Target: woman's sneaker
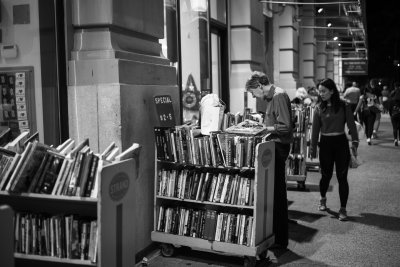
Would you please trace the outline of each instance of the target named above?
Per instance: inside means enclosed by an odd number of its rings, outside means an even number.
[[[339,217],[338,217],[340,221],[344,221],[348,220],[347,212],[345,208],[340,208],[339,213]]]
[[[367,141],[368,145],[371,145],[371,139],[369,138],[367,138]]]
[[[394,145],[397,146],[398,146],[398,140],[396,138],[394,141]]]
[[[327,199],[325,196],[324,198],[322,197],[321,196],[319,205],[318,209],[321,211],[326,211],[327,209],[326,203]]]

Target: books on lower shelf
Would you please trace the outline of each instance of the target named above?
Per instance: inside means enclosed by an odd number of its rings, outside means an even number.
[[[97,220],[82,218],[76,215],[54,215],[52,216],[40,213],[28,213],[16,212],[14,218],[15,252],[24,254],[46,256],[61,258],[72,259],[89,260],[92,262],[97,262],[98,232],[98,225]]]
[[[215,210],[205,209],[199,209],[187,208],[179,206],[170,207],[166,206],[159,206],[157,214],[157,227],[155,231],[184,236],[187,236],[204,239],[211,241],[216,241],[248,246],[254,246],[253,219],[253,216],[235,213],[219,212]]]

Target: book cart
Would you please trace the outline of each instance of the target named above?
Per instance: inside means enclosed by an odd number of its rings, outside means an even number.
[[[273,211],[274,165],[274,142],[263,142],[260,136],[260,143],[254,145],[252,153],[254,158],[254,162],[241,164],[235,163],[216,164],[213,147],[219,149],[213,142],[214,133],[210,131],[210,136],[192,137],[195,143],[199,140],[210,140],[210,151],[205,147],[199,149],[204,149],[205,163],[200,159],[182,161],[173,157],[168,160],[160,154],[156,132],[156,158],[155,181],[154,218],[154,229],[151,234],[152,241],[161,242],[161,252],[163,256],[172,256],[176,247],[186,246],[193,249],[215,253],[244,257],[244,266],[255,266],[257,259],[265,257],[267,250],[274,242],[274,236],[272,231]],[[189,141],[188,147],[192,147],[196,151],[195,146],[191,146]],[[172,134],[172,144],[174,144],[174,134]],[[230,135],[224,131],[221,135]],[[235,153],[239,153],[237,144]],[[209,161],[206,155],[211,155]],[[245,186],[250,184],[250,188]]]
[[[134,182],[137,175],[139,146],[135,144],[108,163],[104,162],[101,154],[97,171],[99,176],[98,190],[97,197],[90,197],[55,195],[39,193],[19,193],[4,191],[0,191],[0,205],[7,205],[12,208],[15,214],[22,214],[19,219],[15,216],[13,229],[15,242],[10,244],[14,250],[14,260],[15,266],[130,266],[135,263],[134,244],[135,214],[134,216],[135,191]],[[96,227],[89,238],[89,232],[80,232],[78,242],[85,239],[85,243],[94,240],[94,246],[85,248],[84,252],[80,251],[77,258],[72,256],[73,251],[79,249],[82,243],[73,245],[72,239],[67,242],[67,236],[74,235],[74,225],[70,220],[71,228],[66,227],[68,220],[72,215],[74,219],[95,222]],[[26,214],[30,220],[23,223],[24,231],[16,230],[16,220],[22,220]],[[58,217],[62,220],[55,220],[46,225],[44,217],[53,218]],[[97,255],[90,258],[82,257],[83,253]],[[83,222],[79,221],[79,230]],[[19,251],[23,245],[23,252]],[[51,251],[50,255],[45,253]]]
[[[311,140],[312,126],[313,118],[315,107],[316,106],[307,106],[307,111],[306,109],[308,119],[307,126],[307,140],[306,161],[306,168],[309,172],[310,171],[320,172],[319,155],[318,151],[319,147],[317,145],[316,150],[317,148],[316,158],[311,158],[310,148],[311,144]]]
[[[307,148],[307,137],[309,133],[308,128],[308,122],[307,109],[302,105],[292,105],[292,114],[294,118],[295,124],[294,132],[293,136],[293,140],[287,162],[286,163],[286,175],[287,181],[293,181],[297,182],[297,188],[303,190],[306,188],[305,183],[307,176],[306,160]]]

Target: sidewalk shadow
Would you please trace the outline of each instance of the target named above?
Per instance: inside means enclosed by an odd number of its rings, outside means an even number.
[[[298,243],[302,243],[311,242],[316,234],[317,234],[318,230],[313,228],[302,225],[303,224],[289,224],[289,239],[296,241]]]
[[[361,213],[360,216],[349,216],[349,221],[353,221],[355,222],[378,227],[385,230],[396,231],[400,231],[400,218],[391,216],[375,214],[373,213]]]
[[[319,184],[307,184],[306,182],[305,187],[305,189],[298,189],[296,185],[291,185],[287,186],[287,191],[293,191],[310,192],[319,192]],[[331,184],[328,188],[328,192],[332,192],[333,187]]]
[[[299,220],[304,221],[310,223],[314,222],[322,217],[327,216],[323,214],[321,214],[311,213],[294,210],[288,210],[289,217],[294,220]]]
[[[290,263],[295,262],[297,263],[294,266],[327,266],[327,265],[321,262],[314,261],[299,255],[294,252],[290,250],[287,250],[286,252],[280,255],[277,255],[277,258],[276,258],[269,256],[270,260],[267,265],[261,265],[257,264],[256,266],[258,267],[265,266],[271,267],[278,266],[291,266]]]

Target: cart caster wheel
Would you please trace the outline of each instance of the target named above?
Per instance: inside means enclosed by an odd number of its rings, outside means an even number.
[[[306,188],[305,183],[304,181],[298,181],[297,187],[299,190],[303,190],[303,192]]]
[[[170,257],[174,254],[175,248],[173,245],[169,244],[161,244],[161,254],[165,257]]]
[[[255,267],[256,265],[256,257],[249,257],[247,255],[244,259],[244,267]]]

